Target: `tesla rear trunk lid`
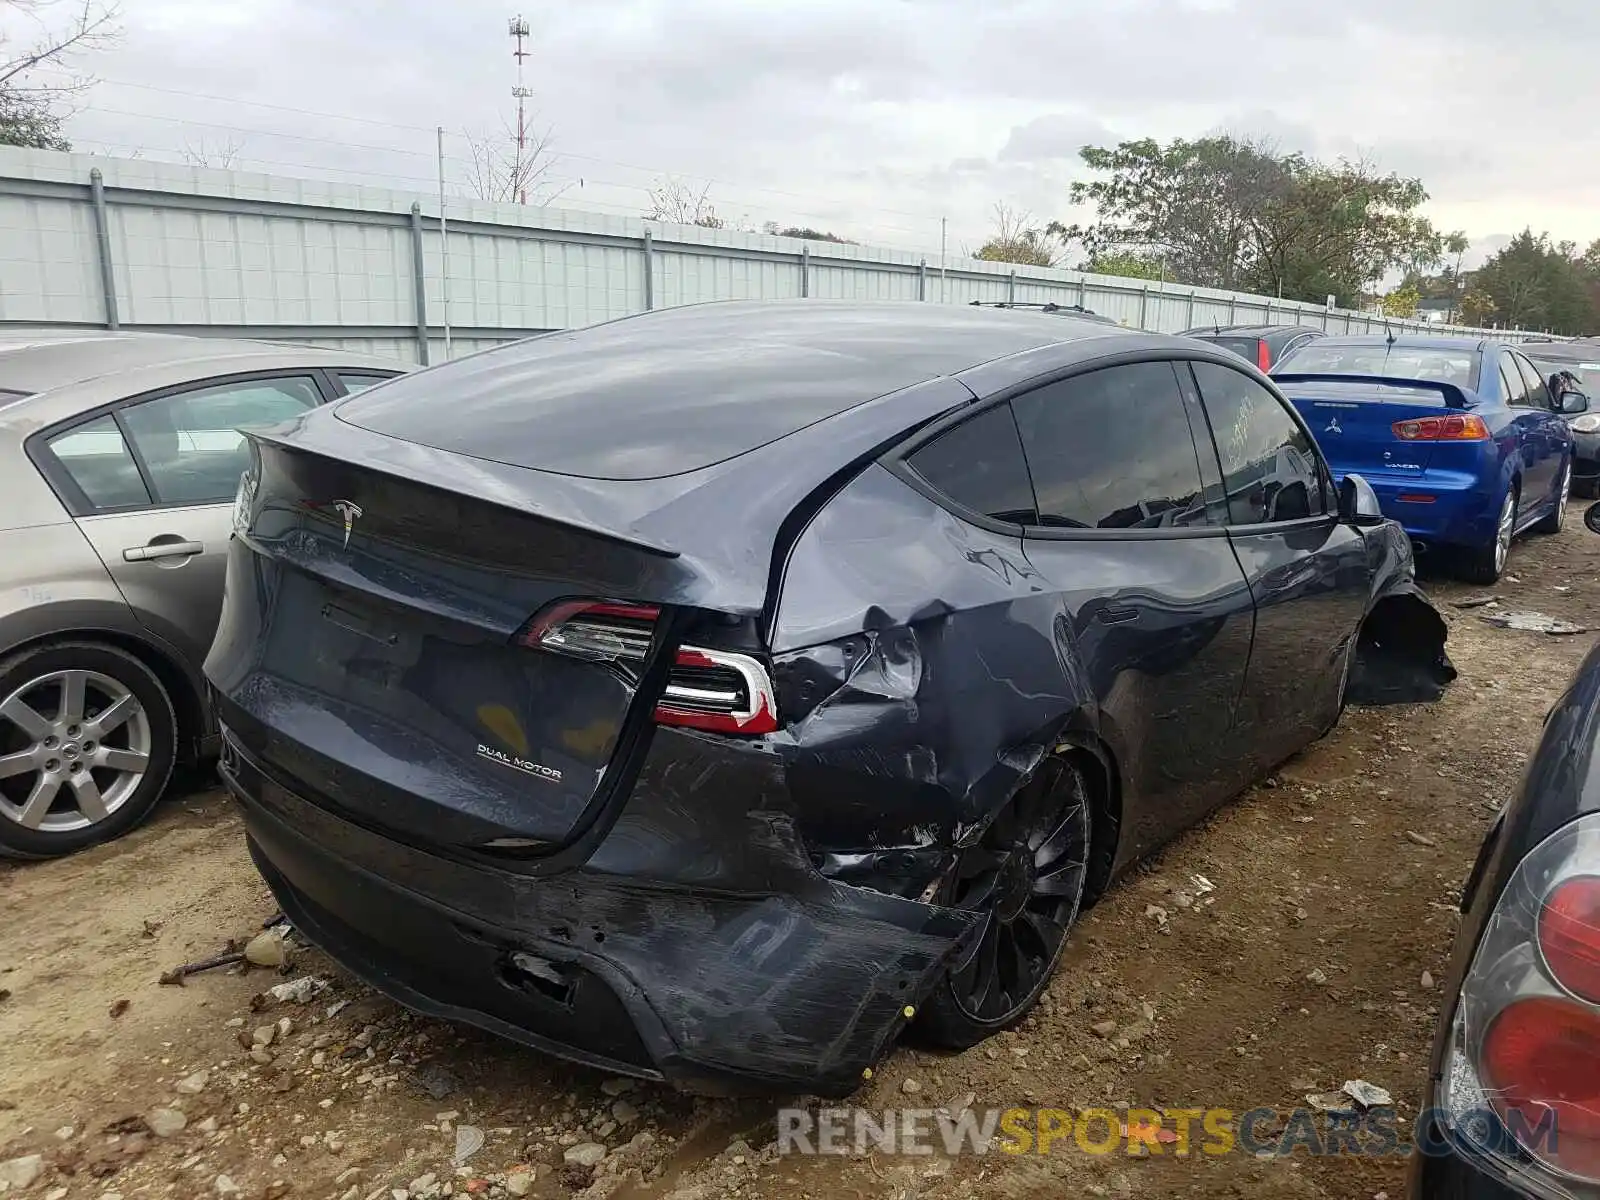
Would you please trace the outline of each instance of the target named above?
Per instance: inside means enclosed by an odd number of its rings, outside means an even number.
[[[508,851],[550,848],[576,838],[603,806],[609,783],[629,773],[671,669],[676,623],[698,603],[762,596],[768,561],[761,559],[748,588],[719,587],[703,566],[635,530],[622,511],[573,490],[573,482],[362,434],[352,453],[324,454],[315,437],[253,435],[255,466],[241,490],[222,627],[206,665],[228,732],[267,767],[290,777],[286,785],[415,840]],[[630,651],[625,657],[576,656],[537,647],[538,630],[591,601],[610,604],[598,617]],[[641,485],[649,495],[635,505],[662,503],[662,485]],[[407,461],[404,472],[372,459],[385,453]]]

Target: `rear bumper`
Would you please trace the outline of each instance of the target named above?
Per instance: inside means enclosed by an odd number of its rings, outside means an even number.
[[[417,1011],[469,1023],[558,1056],[621,1073],[668,1080],[706,1092],[799,1091],[823,1095],[848,1094],[905,1025],[904,1009],[919,1003],[972,925],[971,915],[826,881],[803,860],[766,872],[768,891],[741,895],[597,869],[596,863],[641,863],[662,847],[640,845],[652,826],[621,821],[584,867],[544,877],[523,873],[521,866],[455,861],[345,821],[329,803],[303,798],[226,735],[221,773],[244,809],[251,854],[287,915],[306,936],[371,985]],[[775,851],[794,856],[778,838],[719,852],[750,861]],[[684,747],[668,732],[651,749],[652,761]],[[636,790],[628,809],[649,810],[653,798]],[[655,837],[670,838],[670,822],[655,822]],[[639,787],[658,777],[648,760]],[[680,857],[711,848],[678,846]]]
[[[1454,474],[1397,477],[1361,472],[1378,497],[1383,514],[1396,520],[1413,540],[1426,543],[1477,546],[1489,543],[1494,538],[1501,497],[1489,491],[1476,477]]]
[[[1600,477],[1600,432],[1594,433],[1573,432],[1574,446],[1573,473],[1574,479],[1589,481]]]

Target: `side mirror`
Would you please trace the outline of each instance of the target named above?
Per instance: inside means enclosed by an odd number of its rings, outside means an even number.
[[[1558,393],[1557,411],[1564,415],[1573,415],[1587,412],[1589,408],[1589,400],[1583,392],[1569,390]]]
[[[1358,526],[1375,526],[1384,520],[1377,495],[1367,481],[1360,474],[1346,474],[1338,486],[1338,514],[1341,521]]]

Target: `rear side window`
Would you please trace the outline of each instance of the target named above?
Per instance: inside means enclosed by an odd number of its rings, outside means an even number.
[[[311,378],[286,377],[243,381],[202,388],[133,404],[122,411],[122,420],[144,464],[158,503],[220,503],[232,497],[249,462],[244,439],[238,430],[266,427],[298,416],[321,402],[321,393]]]
[[[354,394],[382,382],[394,377],[394,375],[338,371],[336,377],[345,389],[346,394]]]
[[[1012,400],[1035,490],[1040,525],[1049,528],[1125,529],[1199,525],[1206,524],[1197,457],[1176,374],[1169,362],[1150,362],[1107,368],[1044,386]]]
[[[1010,408],[1002,403],[951,429],[913,453],[907,460],[911,468],[931,487],[960,506],[996,520],[1026,525],[1034,522],[1034,500],[1016,427]]]
[[[1196,361],[1193,367],[1215,441],[1224,482],[1230,525],[1245,525],[1302,519],[1324,514],[1326,508],[1317,456],[1310,438],[1274,394],[1244,374],[1213,363]]]
[[[47,444],[51,453],[93,507],[102,509],[146,506],[152,501],[114,417],[106,415],[73,428],[50,439]]]

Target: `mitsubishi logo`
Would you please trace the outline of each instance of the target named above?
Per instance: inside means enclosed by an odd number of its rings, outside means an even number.
[[[1334,434],[1342,434],[1342,430],[1339,424],[1337,417],[1331,419],[1324,432]]]
[[[355,520],[363,515],[363,510],[358,505],[346,500],[333,501],[332,507],[342,516],[344,530],[343,547],[347,548],[353,525]]]

